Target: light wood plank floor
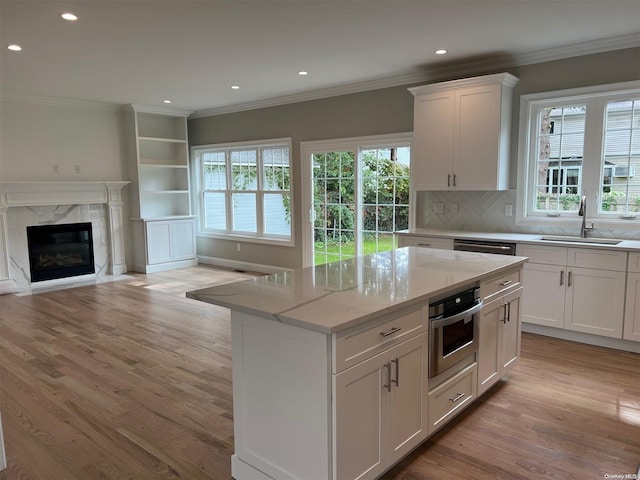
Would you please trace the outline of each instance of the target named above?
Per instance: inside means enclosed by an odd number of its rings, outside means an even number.
[[[8,464],[0,479],[229,479],[233,437],[229,313],[225,309],[184,298],[185,291],[213,284],[245,279],[252,275],[202,266],[152,275],[133,275],[130,279],[26,296],[0,295],[0,400]],[[640,356],[527,334],[523,335],[522,360],[506,382],[500,383],[460,416],[385,475],[383,479],[601,479],[608,475],[636,473],[640,459]]]

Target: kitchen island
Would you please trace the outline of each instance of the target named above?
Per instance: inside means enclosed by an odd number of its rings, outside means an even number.
[[[505,363],[501,358],[499,322],[507,323],[507,304],[502,298],[516,299],[521,288],[520,271],[527,258],[407,247],[386,252],[189,292],[188,297],[231,309],[235,454],[232,458],[232,472],[235,479],[327,479],[374,478],[380,475],[476,398],[480,383],[487,388],[509,371],[497,363],[514,365],[513,357]],[[452,376],[443,378],[437,386],[428,381],[428,303],[471,286],[479,286],[486,305],[497,305],[479,318],[490,326],[479,331],[490,332],[479,344],[489,346],[484,367],[479,366],[481,351]],[[517,327],[507,345],[517,357],[520,334],[517,301],[512,324]],[[455,389],[454,400],[445,398]]]

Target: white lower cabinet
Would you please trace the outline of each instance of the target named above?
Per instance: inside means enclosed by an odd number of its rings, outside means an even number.
[[[453,250],[453,239],[451,238],[432,237],[416,235],[397,235],[397,239],[398,247],[413,246],[428,248],[435,248],[440,249]]]
[[[523,282],[526,286],[523,297],[522,314],[522,321],[533,324],[561,328],[574,331],[616,338],[622,338],[623,318],[624,313],[627,253],[605,250],[529,245],[520,245],[517,254],[529,257],[530,261],[524,265]]]
[[[334,378],[335,404],[335,443],[335,479],[362,479],[375,478],[427,437],[425,417],[426,400],[422,386],[427,373],[426,356],[426,332],[337,374]]]
[[[640,253],[629,253],[627,280],[624,326],[623,337],[626,340],[640,341]]]
[[[478,375],[478,395],[482,394],[510,371],[516,365],[520,355],[521,339],[521,301],[523,288],[519,287],[499,298],[495,299],[484,305],[481,314],[479,328]]]
[[[143,220],[135,221],[133,226],[134,246],[134,270],[149,273],[178,268],[197,265],[195,242],[195,218],[190,218],[155,220]]]
[[[444,425],[473,401],[477,395],[477,364],[473,363],[450,379],[437,387],[428,394],[428,406],[429,434],[434,432]]]

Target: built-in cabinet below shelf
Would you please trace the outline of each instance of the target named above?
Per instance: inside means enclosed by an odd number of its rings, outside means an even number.
[[[127,111],[127,129],[130,133],[129,152],[129,171],[132,182],[132,203],[130,208],[133,238],[134,269],[145,273],[197,265],[195,247],[195,219],[191,214],[191,204],[188,157],[187,117],[190,112],[180,110],[146,107],[131,105]]]

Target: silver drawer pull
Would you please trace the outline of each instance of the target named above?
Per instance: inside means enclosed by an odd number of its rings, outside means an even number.
[[[465,396],[465,393],[458,393],[455,398],[450,398],[450,401],[454,403],[456,402]]]
[[[425,247],[429,247],[432,245],[428,243],[419,243],[416,245]]]
[[[387,337],[401,331],[401,327],[394,327],[389,330],[390,331],[384,332],[380,332],[380,335],[383,337]]]
[[[499,283],[499,285],[505,287],[503,286],[507,286],[513,283],[511,280],[506,280],[504,281]]]

